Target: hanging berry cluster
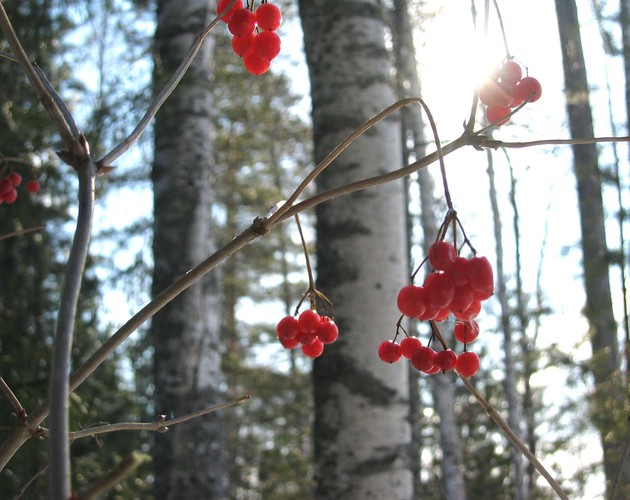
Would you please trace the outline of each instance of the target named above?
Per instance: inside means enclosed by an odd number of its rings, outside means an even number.
[[[313,309],[308,309],[295,316],[287,316],[280,320],[276,328],[276,332],[279,340],[283,347],[287,349],[292,349],[300,345],[304,355],[313,358],[317,358],[323,353],[325,345],[334,343],[337,339],[339,334],[338,328],[333,319],[326,315],[321,316]]]
[[[528,76],[523,76],[523,71],[520,64],[513,60],[507,60],[494,72],[493,76],[485,81],[479,89],[479,100],[486,105],[486,117],[489,123],[499,126],[509,123],[509,115],[513,109],[526,102],[535,102],[541,97],[542,89],[540,82],[535,78]]]
[[[11,172],[0,179],[0,204],[6,203],[7,204],[12,204],[18,199],[18,192],[17,188],[22,184],[22,176],[16,172]],[[26,189],[29,193],[37,193],[40,188],[38,181],[33,179],[27,182]]]
[[[397,304],[402,316],[398,323],[397,335],[402,328],[401,321],[404,316],[430,322],[433,332],[428,344],[424,346],[419,338],[405,334],[405,338],[398,344],[396,339],[382,342],[378,349],[379,358],[386,363],[396,362],[402,357],[409,359],[415,368],[428,374],[455,369],[460,375],[469,378],[476,374],[479,368],[479,358],[477,354],[467,350],[467,346],[479,336],[479,327],[475,319],[481,310],[482,302],[492,296],[494,289],[494,281],[492,267],[486,257],[474,255],[468,259],[459,255],[454,245],[443,240],[439,240],[432,244],[429,250],[428,260],[433,269],[426,277],[422,285],[411,284],[403,287],[398,293]],[[463,352],[458,355],[446,345],[439,331],[438,322],[446,321],[452,314],[456,320],[454,331],[455,338],[465,346]],[[442,349],[437,351],[428,345],[436,338],[442,343]],[[415,277],[423,264],[414,273]]]
[[[243,59],[243,63],[247,71],[257,76],[263,74],[270,68],[271,62],[280,53],[281,41],[276,32],[282,21],[282,15],[280,9],[275,5],[263,0],[259,6],[254,11],[253,4],[248,3],[244,8],[242,0],[236,0],[233,6],[228,10],[231,0],[219,0],[217,7],[217,13],[222,16],[221,20],[226,23],[230,32],[233,36],[232,45],[234,52]]]

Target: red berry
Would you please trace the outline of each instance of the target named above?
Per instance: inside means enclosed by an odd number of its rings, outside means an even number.
[[[2,197],[4,202],[8,204],[11,204],[15,202],[17,198],[18,194],[16,189],[15,188],[11,188],[11,190],[3,195]]]
[[[422,371],[428,371],[432,369],[435,365],[436,353],[432,348],[428,347],[422,346],[414,353],[411,360],[412,364],[417,370]]]
[[[247,70],[254,75],[259,76],[264,73],[269,69],[270,65],[270,60],[264,58],[260,56],[252,51],[245,55],[243,59],[244,65]]]
[[[440,371],[440,367],[436,364],[434,364],[434,366],[429,370],[423,371],[428,375],[432,375],[437,373]]]
[[[417,318],[421,321],[425,321],[434,320],[440,311],[439,309],[434,306],[435,305],[428,303],[425,310],[421,315],[420,314]]]
[[[302,350],[303,354],[307,356],[312,358],[316,358],[320,356],[323,352],[324,348],[324,344],[317,338],[314,342],[308,345],[302,345]]]
[[[380,359],[384,362],[393,363],[399,360],[402,355],[401,346],[397,343],[393,341],[383,341],[379,346],[378,351],[378,355]]]
[[[513,61],[508,61],[502,65],[499,70],[499,77],[501,81],[513,87],[520,80],[522,76],[522,68],[517,62]]]
[[[409,317],[417,317],[424,313],[426,306],[426,300],[424,290],[422,287],[413,285],[407,285],[400,290],[397,299],[397,305],[401,313]]]
[[[459,287],[463,285],[468,283],[468,278],[465,272],[466,266],[467,268],[468,259],[461,257],[457,257],[455,261],[449,270],[449,274],[455,282],[456,287]]]
[[[249,35],[241,37],[235,36],[232,39],[232,46],[233,50],[238,56],[242,57],[246,55],[252,48],[252,43],[255,37],[254,33],[250,33]]]
[[[10,179],[6,177],[1,180],[0,181],[0,196],[3,196],[9,192],[14,188],[14,186]]]
[[[320,325],[321,319],[319,315],[315,310],[310,309],[302,312],[299,316],[298,321],[299,329],[306,333],[316,333]]]
[[[474,291],[470,285],[467,283],[460,286],[457,286],[455,290],[455,295],[453,299],[449,305],[449,309],[454,313],[463,313],[472,303],[475,297]]]
[[[227,12],[226,10],[231,1],[232,0],[219,0],[217,7],[217,14],[222,16],[221,20],[227,24],[230,20],[235,12],[243,8],[242,0],[236,0],[233,6]]]
[[[507,106],[488,105],[486,109],[486,116],[488,123],[496,126],[500,126],[509,123],[510,118],[506,116],[511,113],[511,108]]]
[[[292,349],[298,346],[299,344],[299,340],[298,342],[297,338],[289,339],[285,340],[279,337],[279,340],[283,347],[287,349]]]
[[[509,106],[514,99],[512,87],[504,83],[492,80],[488,80],[479,88],[479,98],[482,103],[487,105],[504,106]]]
[[[455,352],[451,349],[447,349],[442,351],[437,352],[436,356],[435,363],[440,369],[444,371],[448,371],[454,368],[457,360],[457,356]]]
[[[480,362],[479,358],[477,354],[473,352],[462,352],[458,357],[455,366],[456,371],[462,376],[466,378],[469,378],[473,376],[478,372],[479,368]]]
[[[540,98],[542,94],[542,87],[539,81],[532,77],[527,76],[523,78],[515,85],[513,93],[514,93],[514,100],[521,103],[525,101],[534,102]]]
[[[449,274],[443,273],[430,273],[425,279],[423,287],[430,303],[436,310],[436,314],[443,308],[448,306],[453,299],[455,294],[455,283]]]
[[[330,344],[336,341],[339,333],[337,325],[329,318],[326,316],[322,316],[320,324],[317,331],[317,336],[322,343],[326,344]]]
[[[475,256],[467,261],[466,272],[469,283],[474,290],[488,293],[492,293],[494,289],[494,283],[492,266],[486,257]]]
[[[453,264],[457,257],[457,252],[454,246],[445,241],[437,241],[432,244],[429,249],[428,257],[431,264],[436,270],[447,271]]]
[[[481,309],[481,301],[474,299],[470,306],[461,313],[453,312],[454,316],[461,321],[471,321],[477,317]]]
[[[297,336],[299,331],[299,327],[298,322],[296,318],[292,316],[287,316],[280,320],[276,328],[276,332],[279,339],[284,340],[288,340],[293,339]]]
[[[422,346],[421,341],[416,337],[405,337],[400,343],[402,355],[406,358],[411,359],[416,350]]]
[[[280,53],[281,45],[280,37],[274,31],[264,31],[256,35],[252,43],[252,47],[255,53],[267,60],[272,60]]]
[[[460,342],[467,344],[472,342],[478,337],[479,333],[479,328],[478,323],[474,320],[467,322],[456,322],[454,329],[454,335],[456,339]]]
[[[437,312],[434,316],[433,320],[437,322],[445,321],[449,316],[451,312],[450,309],[450,305],[446,307],[444,307]]]
[[[243,37],[252,34],[256,25],[255,15],[252,11],[246,8],[241,8],[235,11],[228,22],[228,30],[235,36]]]
[[[268,3],[264,3],[257,8],[255,14],[257,23],[260,28],[267,31],[275,31],[280,25],[282,21],[282,15],[280,9],[276,5]]]
[[[39,192],[40,188],[40,183],[36,180],[31,180],[27,183],[26,187],[28,192],[31,193],[35,193]]]
[[[13,173],[9,174],[8,178],[12,183],[14,187],[16,187],[20,185],[22,181],[22,177],[19,173],[15,172],[11,172]]]

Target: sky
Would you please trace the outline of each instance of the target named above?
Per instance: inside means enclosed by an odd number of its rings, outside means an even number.
[[[542,320],[541,347],[557,344],[564,350],[575,353],[578,359],[588,359],[590,352],[587,343],[576,344],[583,339],[587,325],[581,313],[584,301],[580,278],[579,223],[570,148],[539,147],[509,151],[509,158],[518,180],[522,238],[528,251],[523,252],[523,279],[526,290],[534,292],[543,241],[545,254],[542,264],[542,288],[554,314]],[[503,58],[505,53],[495,16],[491,14],[489,38],[485,40],[471,28],[470,0],[428,1],[426,7],[437,14],[419,24],[416,39],[423,97],[436,117],[441,141],[445,143],[458,137],[469,112],[473,89]],[[520,141],[547,138],[568,138],[564,104],[562,66],[553,1],[510,2],[500,2],[511,54],[544,86],[540,101],[528,105],[512,119],[512,123],[495,132],[495,138]],[[467,148],[445,158],[452,197],[461,220],[476,249],[490,257],[494,251],[485,154]],[[580,16],[595,118],[596,136],[612,135],[609,123],[605,75],[608,73],[616,104],[614,119],[619,125],[624,123],[622,62],[603,56],[596,22],[591,15],[590,1],[579,0]],[[98,208],[96,230],[108,226],[127,210],[126,200],[132,195],[144,209],[138,215],[150,215],[151,193],[132,193],[128,191],[109,196]],[[299,51],[289,51],[275,65],[286,70],[294,79],[294,91],[304,94],[304,114],[308,115],[309,107],[307,73],[303,56]],[[120,324],[128,318],[127,299],[123,290],[110,290],[104,301],[112,323]],[[502,214],[512,214],[507,197],[509,181],[506,157],[497,152],[494,157]],[[543,373],[534,382],[545,387],[545,400],[557,401],[564,397],[563,378],[555,374]],[[583,464],[600,453],[597,435],[582,435],[574,438],[586,445],[586,451],[579,459]],[[301,34],[298,26],[287,24],[280,31],[285,47],[301,47]],[[598,498],[601,494],[601,476],[595,475],[581,499]],[[550,463],[561,463],[565,474],[578,464],[565,456],[549,457]],[[514,242],[510,240],[511,220],[503,222],[506,235],[506,255],[514,255]],[[615,223],[611,219],[608,229],[610,246],[618,245]],[[133,150],[120,165],[130,165],[143,160]],[[500,353],[500,335],[488,335],[488,343]],[[619,153],[627,174],[627,148],[620,144]],[[618,274],[614,273],[610,277],[613,289],[620,290]],[[483,317],[488,330],[496,328],[495,318]],[[610,146],[602,146],[602,159],[611,159]],[[614,196],[606,191],[607,204],[614,210]],[[620,318],[620,295],[615,293],[616,314]],[[131,256],[124,253],[119,256],[121,267]],[[514,261],[507,258],[508,273],[514,272]],[[137,239],[132,245],[139,249],[148,242]],[[624,193],[626,206],[630,203],[627,188]],[[625,127],[620,127],[618,134],[625,134]],[[550,385],[548,380],[558,380],[558,384]]]

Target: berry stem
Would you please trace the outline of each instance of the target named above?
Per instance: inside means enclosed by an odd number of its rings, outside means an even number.
[[[507,38],[500,9],[497,0],[492,0],[495,7],[496,12],[503,39],[504,46],[506,51],[506,59],[510,60],[511,54],[508,45]]]
[[[442,334],[437,324],[434,320],[430,320],[429,322],[432,332],[432,338],[436,338],[440,343],[442,346],[444,351],[445,350],[449,348],[449,347]]]
[[[304,236],[299,216],[299,214],[296,214],[295,217],[300,237],[305,258],[309,284],[309,292],[315,290],[315,287],[310,258],[308,250]]]

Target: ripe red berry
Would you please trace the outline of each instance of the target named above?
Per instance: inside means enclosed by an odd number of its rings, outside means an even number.
[[[379,346],[378,351],[378,355],[380,359],[384,362],[389,363],[393,363],[399,360],[402,354],[401,346],[397,343],[393,341],[383,341]]]
[[[432,369],[435,365],[436,353],[432,348],[426,346],[422,346],[414,353],[411,360],[412,364],[417,370],[426,372]]]
[[[282,21],[282,15],[280,9],[276,5],[268,3],[261,4],[256,10],[255,13],[257,23],[260,28],[267,31],[275,31],[280,25]]]
[[[436,310],[436,314],[443,308],[448,306],[453,299],[455,294],[455,283],[449,274],[445,273],[430,273],[425,279],[423,286],[429,302]]]
[[[217,7],[217,14],[222,16],[221,20],[227,24],[230,20],[235,12],[243,8],[242,0],[238,0],[234,3],[233,7],[226,11],[227,8],[231,1],[232,0],[219,0]]]
[[[15,172],[11,172],[13,173],[9,174],[8,179],[10,180],[14,187],[16,187],[20,185],[22,181],[22,177],[19,173]]]
[[[276,328],[276,332],[279,339],[288,340],[296,338],[299,331],[299,327],[298,322],[296,318],[292,316],[286,316],[279,321]]]
[[[11,188],[11,190],[6,193],[2,196],[3,201],[8,204],[11,204],[15,202],[17,198],[18,194],[16,189],[15,188]]]
[[[442,351],[437,352],[436,356],[435,363],[439,368],[444,371],[448,371],[454,368],[457,360],[457,355],[452,349],[447,349]]]
[[[428,257],[431,264],[436,270],[447,271],[453,264],[457,257],[457,252],[454,246],[445,241],[436,241],[429,247]]]
[[[241,37],[235,36],[232,39],[232,47],[234,52],[241,57],[245,56],[252,48],[252,43],[255,37],[254,33],[250,33],[249,35]]]
[[[302,350],[303,354],[307,356],[312,358],[316,358],[320,356],[323,352],[324,348],[324,344],[317,338],[313,343],[306,345],[302,345]]]
[[[417,317],[424,313],[426,306],[426,299],[423,287],[412,285],[407,285],[400,290],[397,299],[397,305],[401,313],[409,317]]]
[[[317,330],[317,336],[322,343],[326,344],[330,344],[336,341],[339,334],[337,325],[329,318],[326,316],[322,316],[320,324]]]
[[[513,92],[515,101],[524,102],[524,101],[533,102],[537,101],[542,96],[542,87],[539,81],[532,77],[527,76],[521,79],[515,86]]]
[[[320,325],[321,319],[318,313],[315,310],[309,309],[302,312],[299,316],[298,321],[299,329],[307,333],[315,333]]]
[[[492,293],[494,289],[494,283],[492,266],[486,257],[480,256],[476,256],[468,260],[466,271],[469,283],[474,290],[488,293]]]
[[[279,337],[279,340],[283,347],[287,349],[293,349],[299,345],[299,341],[295,338],[291,339],[286,339],[286,340]]]
[[[421,340],[416,337],[405,337],[400,343],[402,355],[406,358],[411,359],[416,350],[422,346]]]
[[[454,313],[463,313],[472,303],[475,297],[474,292],[471,286],[467,283],[456,287],[455,291],[455,295],[453,299],[449,305],[449,309]]]
[[[472,342],[478,337],[479,333],[479,328],[478,323],[474,320],[467,322],[456,322],[454,329],[454,335],[456,339],[460,342],[467,344]]]
[[[243,37],[252,34],[256,25],[256,21],[254,13],[250,10],[246,8],[240,8],[233,13],[228,23],[228,30],[235,36]]]
[[[486,109],[486,116],[488,123],[496,126],[500,126],[509,123],[510,119],[508,116],[511,112],[511,108],[507,106],[488,105]]]
[[[502,65],[499,70],[499,77],[501,81],[513,87],[522,77],[522,70],[521,65],[514,61],[508,61]]]
[[[1,180],[0,181],[0,196],[4,196],[6,194],[14,188],[14,186],[10,179],[6,177]]]
[[[318,340],[317,333],[315,332],[306,332],[300,329],[297,334],[296,338],[299,343],[303,345],[309,345],[313,343],[317,338]]]
[[[281,39],[274,31],[264,31],[256,35],[252,43],[253,51],[261,57],[271,61],[280,53],[281,45]]]
[[[462,376],[466,378],[469,378],[473,376],[478,372],[480,364],[479,358],[477,354],[473,352],[463,352],[458,356],[455,367],[456,371]]]
[[[259,76],[264,73],[269,69],[271,61],[260,56],[252,51],[248,53],[244,56],[243,61],[245,68],[251,73],[257,76]]]
[[[512,87],[504,83],[493,80],[488,80],[479,88],[479,98],[482,103],[487,105],[502,106],[509,106],[514,99]]]
[[[39,192],[40,188],[40,183],[36,180],[31,180],[27,183],[26,187],[28,192],[31,193],[35,193]]]
[[[458,256],[453,264],[449,270],[449,274],[455,282],[456,288],[468,283],[468,278],[465,272],[466,266],[467,268],[468,259]]]

